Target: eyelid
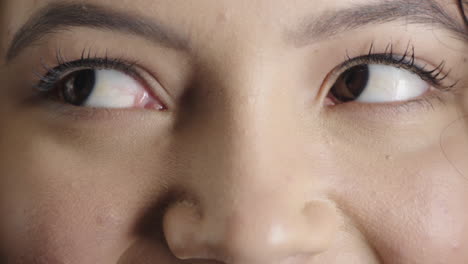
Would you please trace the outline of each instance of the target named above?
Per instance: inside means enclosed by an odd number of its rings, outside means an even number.
[[[355,57],[352,58],[346,55],[346,60],[334,69],[332,76],[337,77],[342,73],[351,67],[363,64],[378,64],[392,66],[405,69],[417,74],[420,78],[429,83],[435,88],[444,91],[452,90],[456,86],[457,82],[449,84],[443,84],[444,80],[448,78],[451,71],[445,71],[446,64],[444,60],[436,66],[429,66],[428,62],[424,66],[420,66],[419,60],[415,56],[415,47],[408,45],[403,55],[394,54],[392,45],[388,45],[383,53],[377,53],[373,52],[373,46],[372,44],[368,54]]]
[[[436,66],[431,63],[425,63],[427,60],[416,58],[414,48],[409,43],[404,53],[399,54],[393,51],[392,43],[388,45],[383,52],[374,52],[374,46],[372,44],[367,54],[351,57],[346,53],[345,60],[329,72],[323,81],[320,89],[324,106],[323,110],[334,109],[347,112],[377,113],[392,113],[396,117],[400,114],[404,114],[411,111],[434,110],[436,105],[443,106],[453,100],[453,96],[458,92],[459,87],[450,76],[450,70],[446,71],[444,60]],[[363,64],[371,64],[386,65],[410,71],[418,76],[429,84],[430,88],[426,93],[416,98],[404,101],[384,103],[365,103],[352,101],[345,103],[336,104],[330,94],[332,88],[341,74],[351,68]]]
[[[38,85],[35,87],[44,92],[51,90],[58,80],[64,78],[71,73],[79,70],[88,69],[108,69],[117,70],[133,77],[138,75],[135,69],[136,62],[127,62],[120,59],[113,59],[106,57],[108,56],[102,58],[98,57],[91,58],[82,56],[80,59],[68,61],[60,55],[57,55],[57,66],[51,67],[45,63],[43,58],[40,59],[41,65],[46,72],[44,75],[36,73],[40,79]]]
[[[51,68],[41,60],[42,67],[46,70],[46,75],[36,74],[39,78],[39,83],[34,88],[43,94],[51,93],[59,81],[68,75],[79,70],[90,69],[100,70],[105,69],[116,70],[128,75],[137,81],[147,92],[164,106],[163,111],[171,109],[174,105],[173,100],[157,79],[147,71],[138,65],[137,61],[129,62],[119,58],[99,57],[86,57],[82,56],[79,60],[67,61],[59,55],[57,57],[57,62],[58,66]]]

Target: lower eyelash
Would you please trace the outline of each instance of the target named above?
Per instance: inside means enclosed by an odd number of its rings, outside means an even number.
[[[409,111],[411,106],[412,105],[416,105],[423,108],[427,108],[429,110],[436,110],[435,103],[445,104],[445,101],[440,95],[436,94],[431,94],[420,98],[408,101],[400,105],[400,107],[404,108]]]
[[[382,116],[393,120],[401,120],[402,115],[413,114],[416,112],[426,113],[429,111],[434,111],[438,109],[438,107],[445,106],[450,99],[443,94],[435,92],[432,92],[420,97],[406,101],[402,101],[379,104],[364,104],[353,102],[344,104],[340,104],[332,107],[344,107],[344,111],[353,113],[358,112],[365,113],[366,117],[373,116],[372,120],[381,120]]]

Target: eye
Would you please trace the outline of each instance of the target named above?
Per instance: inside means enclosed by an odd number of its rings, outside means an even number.
[[[336,104],[356,101],[366,103],[384,103],[411,100],[425,94],[430,88],[429,84],[416,74],[408,70],[389,65],[371,64],[361,64],[350,68],[340,75],[330,91],[331,98]]]
[[[130,63],[120,59],[104,57],[103,58],[97,57],[93,58],[89,56],[85,57],[83,52],[81,59],[70,61],[65,60],[59,52],[57,55],[58,66],[51,68],[41,61],[43,68],[48,72],[43,76],[39,75],[40,81],[34,87],[44,99],[55,100],[67,105],[71,105],[82,107],[115,109],[132,108],[162,110],[168,109],[159,96],[163,96],[167,101],[168,97],[164,90],[157,80],[144,70],[140,68],[134,63]]]
[[[81,69],[73,72],[67,75],[57,82],[54,88],[59,98],[65,103],[77,106],[81,106],[99,108],[153,108],[162,110],[164,106],[150,95],[149,91],[138,81],[133,77],[119,70],[105,69]]]

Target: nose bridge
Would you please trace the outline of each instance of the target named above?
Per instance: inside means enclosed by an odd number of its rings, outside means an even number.
[[[229,62],[226,62],[214,57],[209,67],[198,75],[211,76],[198,82],[193,98],[195,110],[189,114],[195,129],[189,129],[191,141],[195,132],[199,144],[205,145],[201,150],[224,154],[216,156],[219,161],[234,166],[239,166],[235,170],[249,167],[249,171],[256,169],[269,169],[279,161],[290,159],[292,153],[296,153],[301,150],[300,141],[292,135],[300,129],[294,113],[297,107],[292,104],[294,91],[286,94],[275,78],[277,68],[271,65],[281,64],[267,55],[267,51],[258,52],[245,48],[238,51],[241,55],[236,56],[227,54],[223,58]]]
[[[226,63],[215,55],[211,63],[204,62],[209,66],[198,73],[199,79],[190,96],[192,101],[191,108],[184,120],[182,136],[177,138],[175,148],[190,153],[182,153],[183,156],[197,156],[189,160],[191,168],[196,168],[193,172],[202,171],[206,173],[200,176],[219,186],[219,184],[242,188],[248,188],[260,185],[264,188],[275,188],[275,184],[284,186],[284,182],[272,181],[273,177],[286,178],[294,174],[296,181],[302,173],[298,173],[306,162],[304,143],[300,133],[301,129],[297,111],[300,107],[294,104],[294,88],[287,88],[290,92],[286,92],[276,78],[277,67],[270,65],[277,65],[281,63],[267,55],[268,51],[258,52],[244,47],[235,58],[225,56]]]
[[[220,107],[224,108],[227,122],[220,128],[224,134],[228,136],[227,140],[230,145],[228,150],[230,157],[234,163],[239,162],[242,168],[248,165],[253,169],[267,170],[280,160],[300,150],[294,137],[291,137],[294,132],[298,130],[295,110],[299,108],[293,104],[294,91],[291,89],[290,93],[286,93],[276,78],[278,69],[274,66],[281,63],[268,56],[266,51],[256,53],[252,50],[245,59],[239,59],[227,70],[223,70],[219,75],[227,78],[220,80],[225,102]]]

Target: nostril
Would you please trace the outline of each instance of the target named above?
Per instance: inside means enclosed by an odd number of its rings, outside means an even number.
[[[221,261],[229,263],[307,263],[307,260],[326,251],[333,243],[340,226],[340,218],[338,212],[332,202],[317,200],[311,201],[301,207],[293,207],[288,203],[276,203],[274,207],[266,201],[257,200],[256,204],[264,203],[263,207],[246,203],[239,207],[218,208],[214,206],[203,209],[199,203],[186,199],[170,203],[163,214],[163,232],[168,246],[174,256],[182,260],[200,260]]]

